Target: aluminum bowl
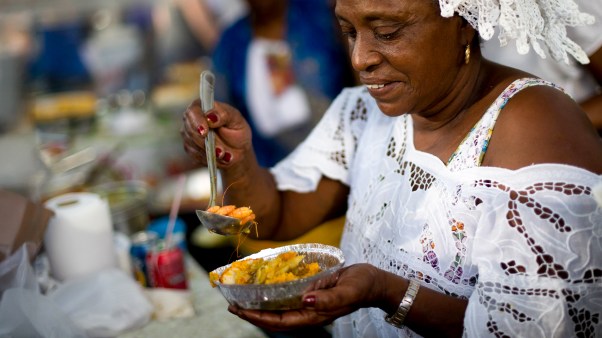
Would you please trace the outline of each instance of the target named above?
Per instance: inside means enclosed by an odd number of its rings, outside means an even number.
[[[262,258],[268,260],[275,257],[284,252],[293,251],[305,255],[303,262],[308,263],[317,262],[322,271],[314,276],[287,282],[272,284],[222,284],[216,280],[216,285],[222,294],[230,304],[237,304],[240,308],[262,310],[288,310],[302,308],[302,295],[313,282],[334,273],[344,265],[344,259],[342,251],[338,248],[332,246],[315,243],[309,244],[296,244],[275,248],[265,249],[240,260]],[[219,276],[231,265],[229,264],[211,271]]]

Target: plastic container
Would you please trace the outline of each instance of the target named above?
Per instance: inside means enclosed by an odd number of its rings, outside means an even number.
[[[145,230],[149,224],[148,199],[149,192],[147,184],[141,181],[117,181],[103,184],[92,188],[91,191],[98,194],[109,202],[111,217],[113,223],[114,229],[127,235],[131,235],[137,232]]]

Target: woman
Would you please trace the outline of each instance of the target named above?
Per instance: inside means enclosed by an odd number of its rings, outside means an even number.
[[[270,170],[258,166],[251,147],[249,127],[234,107],[220,104],[204,118],[196,101],[184,114],[183,140],[186,152],[203,163],[203,139],[209,127],[219,133],[218,151],[223,180],[228,187],[227,203],[252,206],[259,222],[259,234],[274,239],[291,239],[334,215],[346,214],[346,224],[341,244],[347,264],[337,275],[304,294],[304,309],[284,312],[250,311],[231,306],[230,311],[254,324],[274,331],[333,322],[336,337],[461,336],[596,336],[601,334],[602,260],[601,235],[602,211],[592,196],[592,187],[602,181],[602,143],[584,112],[562,91],[523,72],[492,63],[481,58],[476,27],[481,27],[480,36],[489,37],[495,10],[502,10],[501,16],[535,22],[535,16],[557,10],[559,6],[538,6],[548,1],[525,2],[525,7],[495,7],[494,2],[465,1],[455,7],[447,1],[401,0],[337,0],[335,11],[342,30],[349,40],[351,62],[364,86],[344,90],[309,137],[291,155]],[[504,22],[506,33],[521,27],[556,29],[561,19],[541,25]],[[535,43],[545,32],[521,31],[519,42]],[[570,43],[549,45],[555,54],[565,54]],[[580,18],[575,7],[561,7],[573,18]],[[576,47],[570,54],[586,61]]]

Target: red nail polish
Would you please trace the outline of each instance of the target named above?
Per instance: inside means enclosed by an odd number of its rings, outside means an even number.
[[[221,148],[217,148],[215,149],[216,157],[217,157],[219,158],[222,152],[222,149]]]
[[[207,116],[207,118],[210,122],[215,123],[218,121],[218,116],[214,113],[209,113]]]
[[[200,135],[203,135],[204,131],[204,128],[202,126],[198,126],[197,131]]]
[[[227,163],[231,161],[232,157],[231,153],[227,152],[224,154],[223,161]]]
[[[306,296],[303,300],[303,303],[305,307],[311,308],[315,306],[316,300],[315,296],[311,295],[310,296]]]

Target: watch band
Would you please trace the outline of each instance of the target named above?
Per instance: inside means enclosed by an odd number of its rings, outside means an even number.
[[[385,321],[395,327],[400,328],[402,327],[405,319],[409,311],[418,292],[420,286],[419,282],[414,279],[409,280],[409,285],[402,299],[396,312],[391,315],[385,315]]]

